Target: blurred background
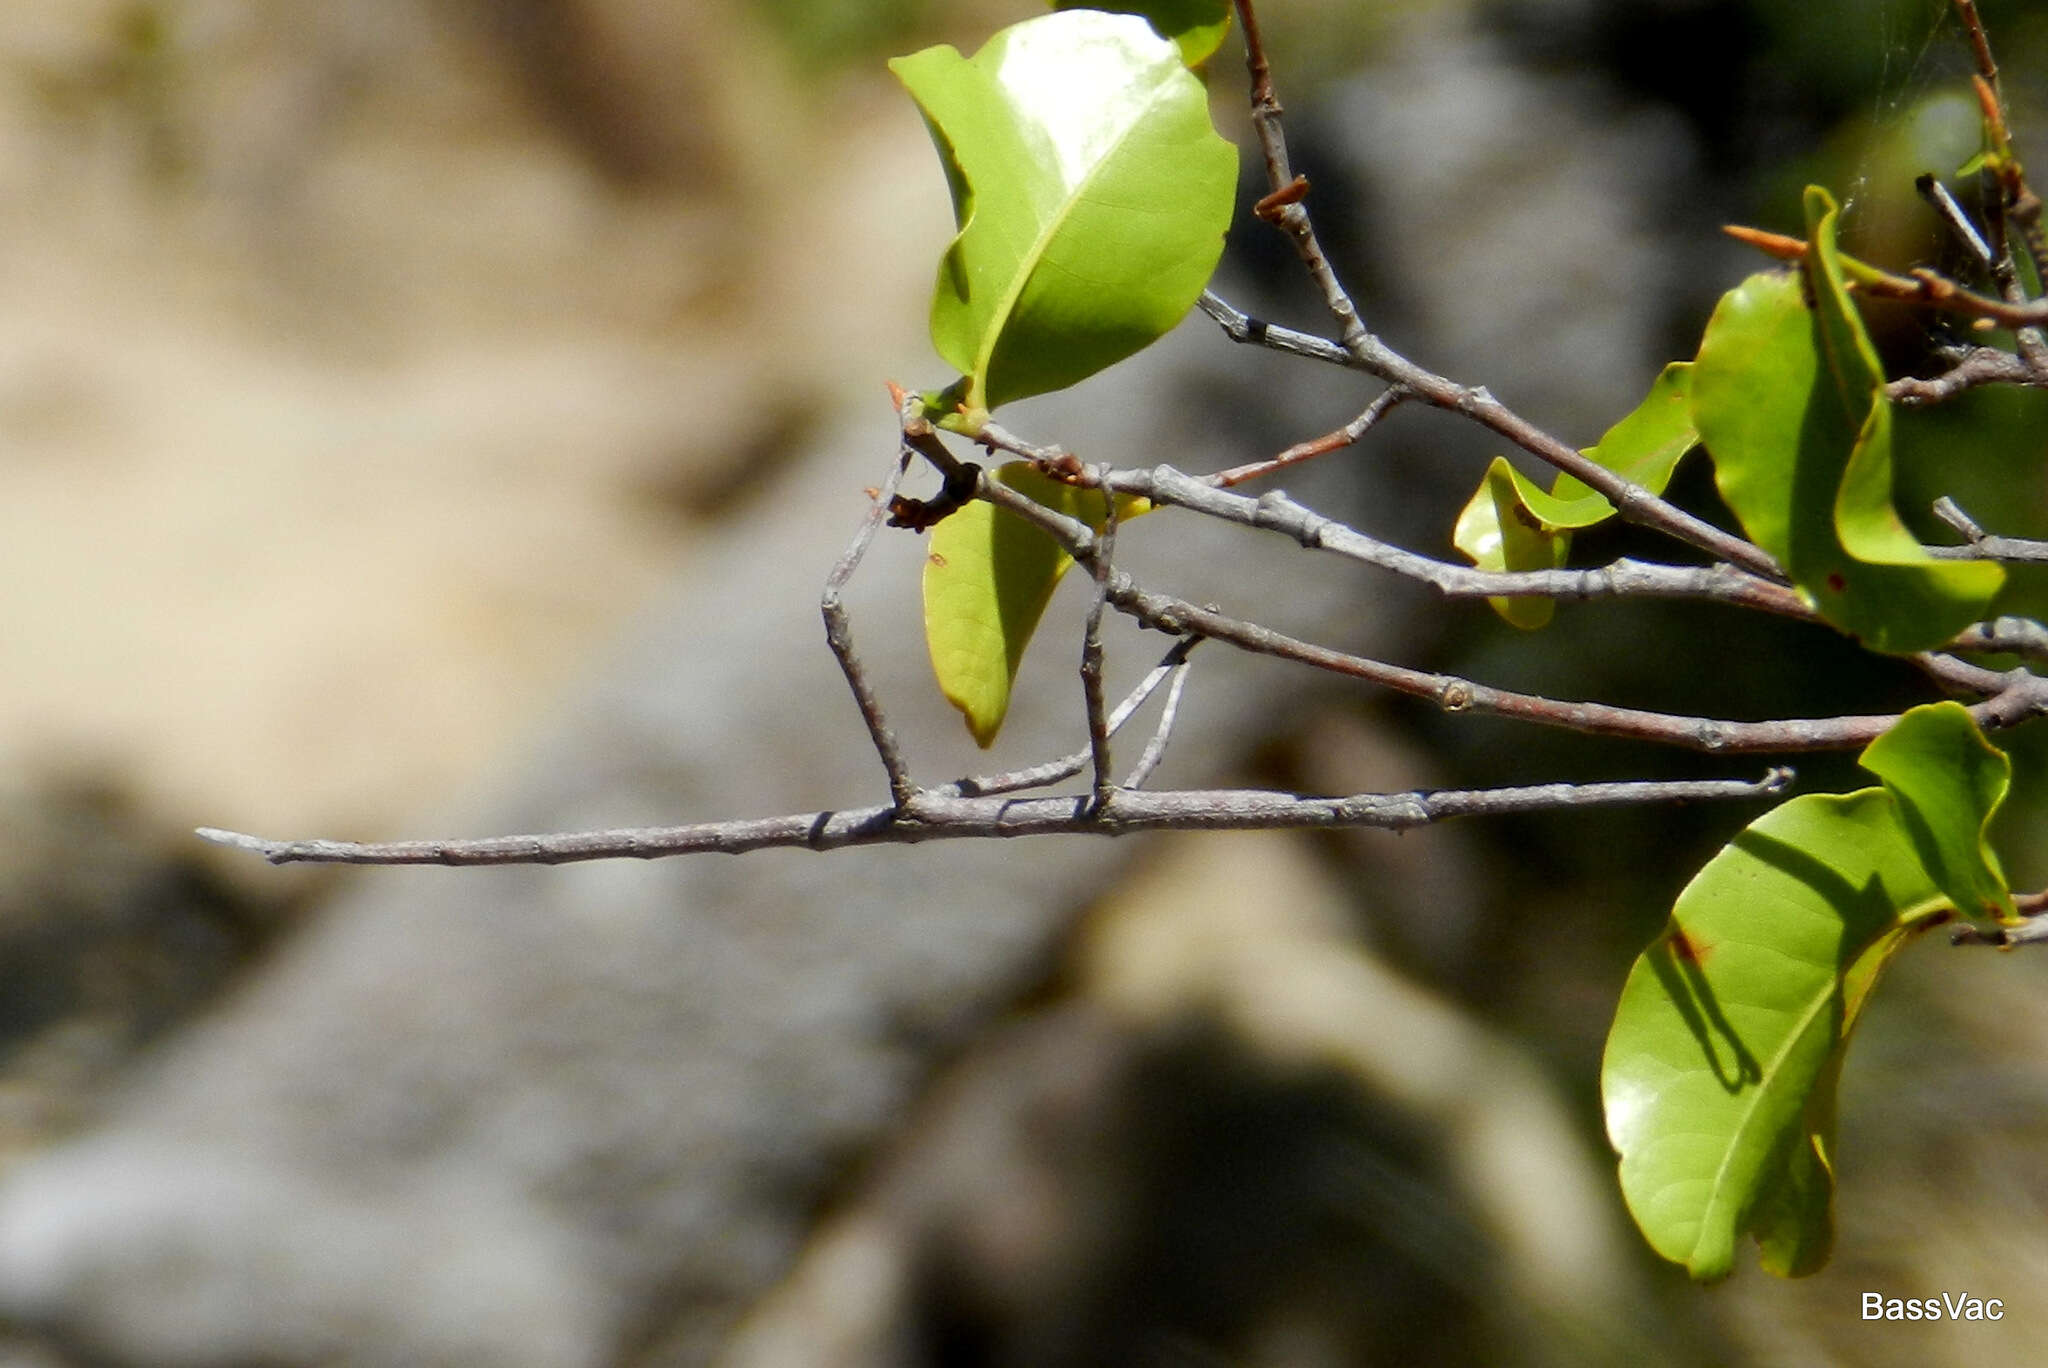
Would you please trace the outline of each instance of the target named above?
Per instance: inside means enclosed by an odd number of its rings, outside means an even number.
[[[1844,1079],[1837,1258],[1819,1277],[1696,1288],[1645,1250],[1622,1209],[1597,1111],[1598,1056],[1619,984],[1685,878],[1751,814],[1731,808],[1610,812],[1391,834],[1209,836],[485,872],[280,870],[196,843],[191,826],[362,838],[644,824],[878,801],[882,782],[817,628],[816,594],[894,449],[885,382],[944,383],[923,331],[931,271],[952,229],[938,164],[884,59],[935,41],[967,49],[1036,8],[1022,0],[12,0],[0,9],[0,1366],[691,1365],[2005,1364],[2048,1360],[2048,1015],[2037,957],[1915,947],[1875,999]],[[1727,220],[1796,231],[1799,187],[1820,180],[1848,200],[1852,251],[1899,268],[1948,251],[1910,183],[1977,150],[1968,50],[1946,0],[1432,0],[1400,6],[1270,0],[1262,14],[1312,207],[1371,324],[1400,349],[1587,445],[1696,339],[1715,297],[1760,264],[1717,233]],[[1286,629],[1498,684],[1737,718],[1890,709],[1924,698],[1913,676],[1810,631],[1682,607],[1580,606],[1532,637],[1361,573],[1164,516],[1128,528],[1118,553],[1164,587]],[[1407,707],[1206,647],[1165,781],[1231,780],[1330,791],[1752,771]],[[1005,421],[1091,458],[1220,469],[1338,426],[1372,397],[1354,378],[1230,346],[1199,318],[1144,356]],[[917,539],[892,533],[855,583],[855,631],[926,780],[1062,754],[1083,740],[1070,669],[1081,599],[1057,600],[995,755],[976,753],[930,686],[916,624]],[[1434,555],[1495,447],[1447,417],[1402,411],[1365,445],[1288,480],[1291,493]],[[1909,425],[1902,508],[1950,492],[1996,531],[2044,536],[2039,399],[1983,393]],[[1270,319],[1319,328],[1319,305],[1282,241],[1240,214],[1218,289]],[[2019,0],[1983,0],[2025,150],[2048,148],[2048,14]],[[2042,740],[2025,735],[2002,848],[2018,886],[2045,882]],[[1867,1325],[1862,1292],[2004,1298],[1997,1325]],[[1941,330],[1901,311],[1871,316],[1893,367],[1925,370]],[[1235,40],[1209,73],[1219,123],[1247,147]],[[1587,562],[1664,548],[1613,530],[1580,539]],[[1133,632],[1111,644],[1125,686],[1161,649]],[[1810,757],[1807,785],[1856,785],[1846,757]],[[2018,576],[2010,607],[2042,612],[2042,583]],[[1698,465],[1676,492],[1719,515]]]

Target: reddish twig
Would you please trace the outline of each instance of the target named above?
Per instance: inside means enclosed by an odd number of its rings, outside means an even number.
[[[1333,432],[1291,446],[1272,458],[1235,467],[1205,477],[1204,483],[1225,488],[1266,476],[1354,444],[1391,411],[1411,395],[1405,387],[1393,384],[1384,391],[1356,418]]]

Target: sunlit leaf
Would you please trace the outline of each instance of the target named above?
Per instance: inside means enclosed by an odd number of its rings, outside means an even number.
[[[1572,531],[1597,524],[1615,513],[1608,500],[1572,476],[1560,474],[1547,494],[1502,458],[1496,458],[1457,521],[1452,542],[1482,570],[1522,571],[1558,568],[1566,562]],[[1696,443],[1689,403],[1689,363],[1667,365],[1643,401],[1583,454],[1655,493],[1663,492],[1679,459]],[[1490,598],[1491,605],[1511,624],[1528,629],[1546,625],[1553,615],[1554,601],[1540,597]]]
[[[2007,766],[1959,705],[1946,703],[1912,710],[1862,757],[1884,785],[1844,795],[1808,795],[1789,801],[1748,826],[1682,890],[1664,933],[1638,959],[1624,988],[1603,1061],[1602,1092],[1625,1199],[1650,1245],[1703,1280],[1727,1275],[1742,1235],[1757,1238],[1767,1270],[1796,1277],[1823,1265],[1831,1245],[1836,1084],[1852,1029],[1882,969],[1912,933],[1971,897],[1963,910],[1990,909],[2008,896],[1981,836],[2004,792]]]
[[[960,231],[940,263],[931,316],[934,345],[967,380],[963,402],[971,413],[1075,383],[1153,342],[1183,318],[1214,270],[1231,213],[1236,177],[1236,149],[1214,131],[1204,88],[1181,62],[1179,50],[1139,17],[1077,8],[1020,23],[998,33],[971,60],[943,45],[895,60],[891,67],[918,103],[944,162]]]
[[[962,712],[977,743],[985,748],[993,742],[1006,715],[1013,682],[1024,651],[1059,580],[1074,562],[1044,531],[985,501],[976,499],[933,527],[923,579],[926,637],[932,664],[944,696]],[[996,469],[994,477],[1046,507],[1078,519],[1099,530],[1105,521],[1103,494],[1057,482],[1027,463],[1015,462]],[[1134,517],[1151,509],[1150,502],[1119,496],[1119,519]]]
[[[1774,555],[1827,620],[1875,650],[1903,653],[1935,646],[1981,614],[2005,578],[1995,564],[1931,560],[1900,520],[1892,502],[1892,415],[1877,357],[1847,292],[1835,239],[1837,211],[1824,190],[1807,191],[1809,249],[1799,272],[1755,275],[1723,297],[1707,329],[1694,368],[1692,408],[1695,425],[1714,462],[1719,489],[1752,540]]]
[[[1535,509],[1551,499],[1503,458],[1497,457],[1490,464],[1479,488],[1460,514],[1453,531],[1453,544],[1481,569],[1496,572],[1552,569],[1563,566],[1569,550],[1570,534],[1544,522]],[[1508,623],[1528,630],[1546,626],[1554,615],[1554,601],[1546,597],[1490,597],[1488,602]]]
[[[1229,0],[1095,0],[1053,0],[1053,9],[1060,10],[1086,8],[1141,15],[1149,21],[1157,32],[1177,41],[1183,62],[1190,67],[1196,67],[1208,59],[1220,45],[1229,28],[1231,10]]]
[[[1867,747],[1859,763],[1881,779],[1898,804],[1900,820],[1930,878],[1961,914],[1972,919],[2018,920],[2009,889],[1987,837],[1987,824],[2009,791],[2011,760],[1980,733],[1961,703],[1945,702],[1914,710],[1909,719],[1914,725],[1898,725]]]

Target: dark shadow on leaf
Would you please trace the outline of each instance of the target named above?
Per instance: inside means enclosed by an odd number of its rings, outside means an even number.
[[[1734,837],[1731,846],[1807,886],[1837,914],[1842,929],[1835,946],[1834,973],[1837,989],[1830,1004],[1830,1039],[1839,1039],[1844,1009],[1838,986],[1856,958],[1897,919],[1895,901],[1876,875],[1859,887],[1799,846],[1750,828]],[[1649,954],[1647,961],[1700,1047],[1704,1059],[1726,1091],[1733,1093],[1761,1081],[1761,1066],[1726,1014],[1696,955],[1683,953],[1677,940],[1682,931],[1674,925]]]
[[[1678,952],[1674,939],[1680,932],[1673,926],[1645,958],[1700,1047],[1702,1055],[1724,1090],[1732,1094],[1761,1080],[1761,1066],[1741,1040],[1723,1012],[1697,960]],[[1727,1060],[1716,1047],[1717,1039],[1726,1043]]]

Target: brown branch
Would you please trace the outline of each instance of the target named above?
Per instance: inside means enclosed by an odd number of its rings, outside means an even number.
[[[1664,802],[1716,801],[1774,796],[1789,786],[1793,773],[1780,767],[1759,780],[1651,781],[1312,797],[1266,790],[1120,791],[1115,804],[1103,810],[1087,795],[1028,798],[956,797],[920,792],[909,811],[887,806],[696,824],[454,840],[355,842],[323,840],[280,841],[207,827],[195,833],[209,842],[261,854],[268,862],[462,866],[565,863],[614,858],[649,859],[696,853],[740,853],[771,848],[830,850],[858,846],[1049,835],[1121,836],[1156,830],[1237,830],[1375,828],[1401,831],[1453,818]]]
[[[1368,335],[1354,302],[1339,279],[1322,248],[1305,205],[1308,182],[1296,176],[1291,165],[1282,126],[1283,108],[1276,94],[1252,0],[1233,0],[1245,49],[1250,85],[1250,114],[1266,166],[1269,192],[1257,205],[1258,216],[1286,234],[1318,288],[1347,348]]]
[[[1886,731],[1903,714],[1851,715],[1826,718],[1741,721],[1672,714],[1599,703],[1566,700],[1496,688],[1455,676],[1418,670],[1317,645],[1174,598],[1141,589],[1120,572],[1112,581],[1111,602],[1148,625],[1170,631],[1192,631],[1250,652],[1286,659],[1431,702],[1446,712],[1497,716],[1590,734],[1617,737],[1712,753],[1783,753],[1860,748]],[[1980,729],[2004,729],[2048,712],[2048,680],[2019,670],[1999,675],[1979,670],[1972,675],[1999,682],[1996,693],[1969,708]],[[1935,656],[1924,663],[1939,668],[1942,660]]]

